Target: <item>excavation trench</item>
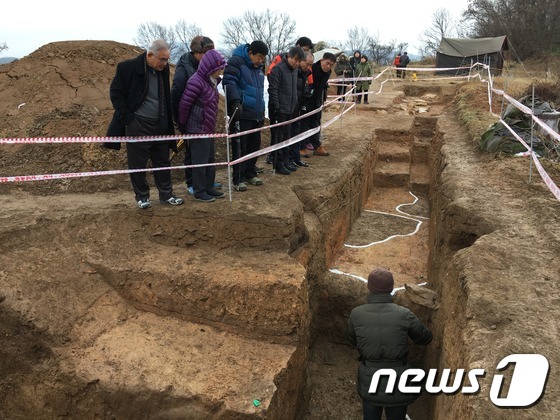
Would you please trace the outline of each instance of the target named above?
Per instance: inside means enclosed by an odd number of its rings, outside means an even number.
[[[470,173],[457,170],[467,143],[451,113],[443,111],[454,88],[415,85],[406,97],[398,89],[377,96],[370,106],[353,111],[324,131],[331,157],[312,157],[310,171],[283,177],[264,171],[265,186],[234,195],[233,202],[199,203],[189,201],[180,209],[156,206],[144,212],[132,208],[122,191],[92,194],[76,192],[49,197],[14,190],[3,196],[0,266],[3,287],[0,302],[3,343],[1,347],[0,417],[200,418],[359,419],[361,407],[355,389],[357,355],[343,335],[350,310],[366,300],[366,286],[358,277],[366,277],[373,265],[388,266],[395,272],[398,286],[409,286],[396,294],[396,301],[411,308],[434,331],[435,339],[426,350],[413,347],[410,356],[415,364],[430,367],[466,368],[475,359],[463,333],[469,326],[469,294],[473,283],[471,249],[497,229],[491,214],[478,215],[459,194]],[[476,414],[489,409],[485,396],[466,399],[459,396],[422,397],[410,408],[411,419],[482,418]],[[482,317],[485,322],[508,323],[494,312]],[[345,244],[364,245],[380,241],[374,248],[348,248]],[[428,106],[429,111],[419,114],[418,109]]]
[[[7,195],[2,236],[3,295],[1,305],[6,344],[1,351],[3,358],[2,414],[94,416],[106,417],[225,418],[321,418],[320,406],[326,403],[342,414],[358,409],[354,387],[346,387],[348,395],[339,402],[316,391],[317,378],[334,379],[316,362],[316,346],[330,336],[337,336],[335,366],[348,368],[343,373],[349,385],[355,376],[355,354],[341,336],[348,311],[365,297],[363,282],[337,276],[327,270],[339,262],[345,240],[353,235],[350,227],[361,220],[362,210],[376,200],[411,203],[410,190],[421,197],[421,203],[406,210],[428,218],[429,172],[437,118],[396,115],[388,119],[373,107],[346,116],[343,124],[335,124],[324,133],[330,137],[337,164],[328,159],[314,158],[304,186],[294,176],[288,181],[272,175],[265,181],[275,194],[260,194],[255,189],[243,197],[211,206],[192,205],[186,212],[160,207],[142,213],[119,201],[119,194],[59,195],[56,200],[35,195]],[[369,228],[373,236],[403,233],[410,231],[412,219],[389,220],[381,214],[379,229]],[[425,278],[427,263],[416,259],[399,282]],[[353,266],[363,275],[375,262],[371,256]],[[403,93],[395,92],[381,101],[380,107],[388,107]],[[348,136],[347,127],[359,123],[365,129]],[[27,402],[27,389],[36,389],[35,397]],[[330,288],[344,287],[341,299]],[[35,204],[26,208],[25,199]]]

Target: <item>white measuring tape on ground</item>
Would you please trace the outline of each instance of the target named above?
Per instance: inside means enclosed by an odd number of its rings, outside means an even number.
[[[400,208],[406,206],[412,206],[418,202],[418,197],[409,191],[409,193],[415,200],[411,203],[406,203],[400,204],[394,209],[398,212],[407,216],[396,215],[391,213],[369,210],[363,210],[367,212],[388,215],[412,220],[418,223],[417,224],[416,229],[411,233],[404,235],[392,235],[381,241],[377,241],[363,246],[359,246],[344,244],[345,247],[358,249],[362,249],[387,242],[395,238],[411,236],[417,233],[420,227],[423,222],[416,218],[426,219],[430,219],[422,216],[411,215],[402,211]],[[335,268],[328,270],[332,273],[347,276],[361,281],[367,284],[367,279],[361,276],[344,272]],[[394,295],[398,290],[404,290],[404,287],[393,288],[394,290],[390,293]],[[428,283],[423,283],[417,285],[424,286]]]

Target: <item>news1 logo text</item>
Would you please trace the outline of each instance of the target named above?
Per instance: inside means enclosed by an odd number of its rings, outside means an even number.
[[[504,375],[500,374],[495,374],[492,379],[489,398],[495,406],[506,408],[526,408],[536,403],[544,394],[549,371],[549,361],[541,354],[513,354],[501,359],[496,368],[499,372],[508,369],[510,365],[514,366],[510,381],[506,389]],[[395,385],[402,394],[420,394],[423,390],[430,394],[455,394],[459,392],[463,394],[477,394],[480,390],[479,378],[485,377],[486,373],[484,369],[472,369],[465,374],[465,369],[457,369],[451,384],[449,384],[452,373],[451,369],[442,369],[438,385],[437,383],[438,369],[429,369],[428,373],[421,369],[408,369],[401,374],[397,381],[397,375],[395,370],[387,368],[377,370],[373,375],[368,393],[377,393],[381,378],[387,377],[386,393],[391,394],[395,391]]]

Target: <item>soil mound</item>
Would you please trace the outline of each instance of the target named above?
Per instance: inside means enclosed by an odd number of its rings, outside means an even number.
[[[111,41],[68,41],[47,44],[22,59],[0,66],[0,114],[4,116],[0,131],[0,137],[5,138],[84,136],[104,136],[113,111],[109,96],[109,88],[117,63],[138,55],[142,50],[134,46]],[[0,160],[3,175],[28,175],[120,169],[124,167],[124,154],[106,153],[97,142],[74,144],[20,144],[5,146],[0,149]],[[18,188],[34,191],[41,187],[41,193],[72,191],[97,191],[102,185],[104,190],[114,188],[124,177],[119,180],[110,177],[81,178],[76,182],[58,181],[36,184],[20,184]],[[2,184],[2,189],[13,188]]]

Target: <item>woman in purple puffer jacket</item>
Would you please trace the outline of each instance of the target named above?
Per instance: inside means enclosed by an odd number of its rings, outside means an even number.
[[[187,83],[179,104],[179,125],[182,133],[191,134],[215,134],[216,122],[218,113],[219,95],[217,87],[221,80],[221,75],[226,64],[224,56],[218,51],[214,49],[205,53],[200,62],[197,70]],[[211,202],[224,197],[224,193],[217,191],[213,188],[215,180],[215,165],[193,167],[193,187],[195,200],[205,202]],[[193,165],[202,165],[214,163],[214,137],[209,137],[197,139],[189,139]]]

